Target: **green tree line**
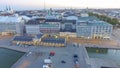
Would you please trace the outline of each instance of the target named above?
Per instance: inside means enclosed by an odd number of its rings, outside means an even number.
[[[115,18],[111,18],[105,15],[101,15],[93,13],[89,13],[89,16],[95,16],[99,19],[103,21],[105,21],[113,25],[119,24],[119,21]]]

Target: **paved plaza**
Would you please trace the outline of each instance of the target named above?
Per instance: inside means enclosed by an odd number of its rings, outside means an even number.
[[[89,68],[87,62],[86,64],[86,60],[84,60],[88,57],[87,56],[86,57],[82,46],[78,47],[75,47],[71,45],[73,44],[67,44],[71,46],[66,47],[29,47],[29,50],[33,53],[28,56],[24,55],[21,59],[21,62],[20,60],[12,67],[15,68],[22,68],[20,67],[25,68],[42,68],[44,59],[48,58],[49,57],[49,53],[52,51],[56,52],[55,53],[55,56],[51,57],[52,62],[53,61],[52,65],[53,63],[53,68],[72,68],[74,67],[73,56],[75,54],[77,54],[79,56],[79,60],[80,68]],[[61,63],[62,60],[66,61],[66,63]]]
[[[114,46],[106,44],[102,45],[98,44],[92,44],[91,42],[95,40],[90,41],[83,40],[82,43],[83,41],[85,42],[83,43],[88,42],[87,44],[76,44],[74,42],[68,41],[66,47],[55,47],[39,46],[29,46],[27,47],[14,45],[10,44],[11,40],[11,38],[3,38],[5,39],[0,39],[0,47],[8,48],[14,50],[25,52],[27,53],[17,61],[11,68],[42,68],[42,67],[44,63],[43,61],[45,61],[43,60],[49,58],[49,54],[52,50],[53,51],[55,52],[55,56],[53,56],[51,57],[53,68],[74,68],[74,64],[73,57],[74,54],[77,54],[79,57],[78,61],[79,61],[80,68],[91,68],[90,64],[91,65],[92,64],[94,68],[95,66],[93,65],[95,65],[94,61],[96,60],[92,59],[92,61],[90,60],[89,59],[88,55],[85,49],[85,47],[94,47],[109,48],[117,48],[119,49],[120,47],[118,46]],[[111,42],[108,40],[104,41],[102,40],[101,40],[102,42],[100,43],[106,42],[106,41]],[[62,60],[66,61],[66,63],[61,63]],[[73,38],[73,40],[78,43],[77,40],[78,42],[78,39],[74,40]],[[33,52],[32,53],[28,55],[29,52]],[[102,61],[103,60],[99,60],[98,63]],[[106,62],[105,62],[106,64],[108,63]],[[95,41],[97,41],[96,39]],[[75,46],[73,45],[75,44]]]

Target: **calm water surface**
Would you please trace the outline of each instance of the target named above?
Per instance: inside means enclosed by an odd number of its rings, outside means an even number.
[[[111,60],[117,63],[118,64],[120,64],[120,50],[112,49],[98,48],[86,48],[88,52],[89,57],[94,58],[98,58]]]
[[[3,48],[0,48],[0,68],[10,68],[18,59],[24,55],[24,53],[22,52],[17,51]]]

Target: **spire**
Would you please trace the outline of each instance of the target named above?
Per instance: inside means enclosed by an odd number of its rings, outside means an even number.
[[[48,15],[51,16],[52,14],[52,9],[51,7],[48,11]]]
[[[8,8],[7,5],[5,11],[8,11]]]
[[[11,11],[11,7],[9,5],[9,11]]]

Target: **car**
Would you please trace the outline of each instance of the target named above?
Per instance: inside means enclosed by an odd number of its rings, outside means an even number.
[[[74,47],[75,47],[74,43],[73,46]]]
[[[43,65],[43,68],[51,68],[47,65]]]
[[[50,56],[54,56],[55,54],[54,50],[53,52],[52,50],[49,55]]]
[[[76,54],[73,55],[74,58],[78,58],[78,55]]]
[[[49,59],[51,59],[50,55],[48,58]]]
[[[66,63],[66,61],[62,60],[61,63]]]

